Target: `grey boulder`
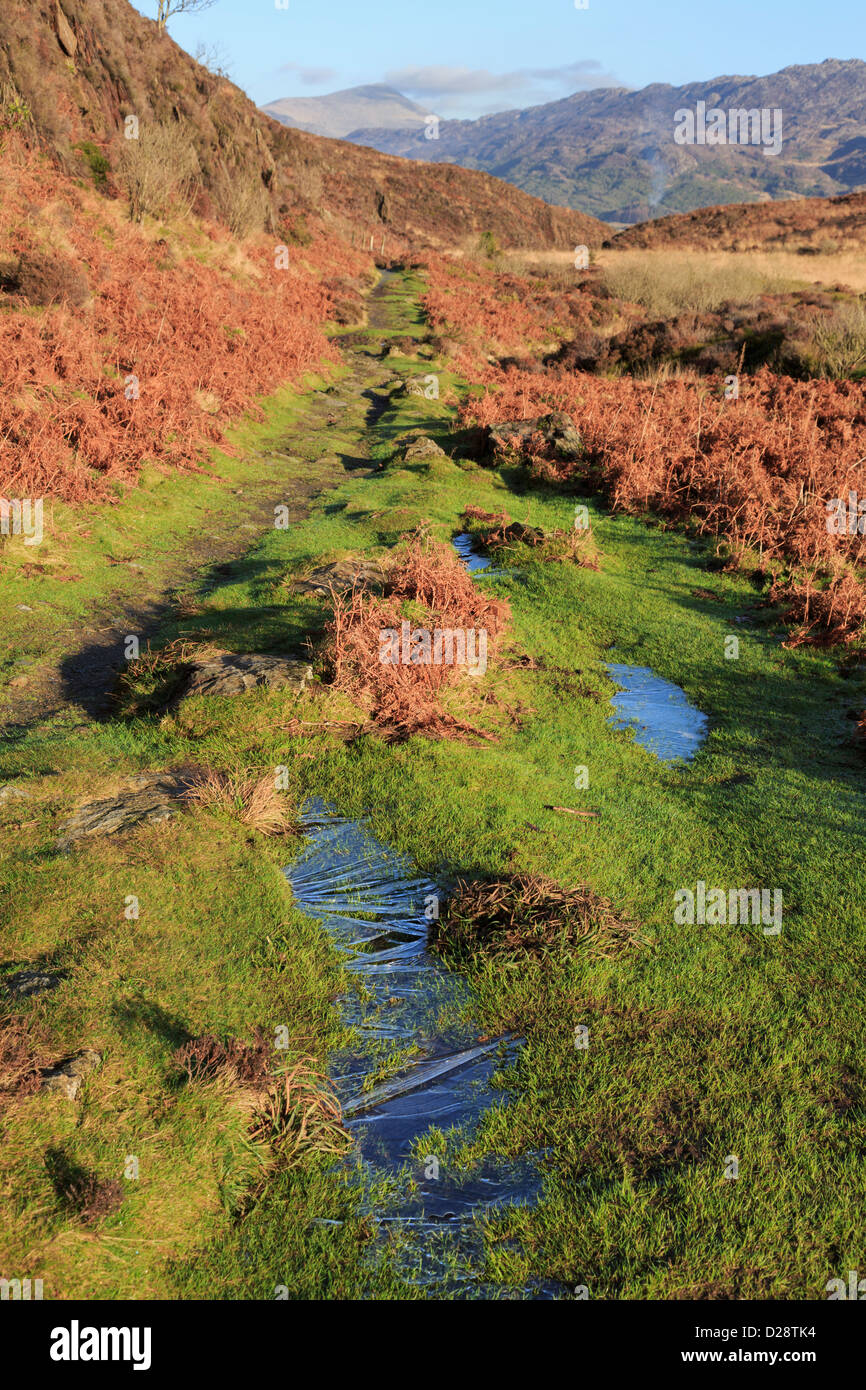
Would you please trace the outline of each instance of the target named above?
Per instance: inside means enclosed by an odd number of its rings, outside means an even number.
[[[85,803],[61,826],[56,846],[59,850],[66,850],[76,841],[86,837],[108,835],[127,830],[142,823],[159,823],[183,810],[182,799],[189,785],[185,779],[169,774],[153,774],[143,773],[127,779],[118,795]]]
[[[172,702],[174,706],[181,700],[196,695],[234,696],[256,687],[265,686],[273,690],[289,689],[298,693],[302,692],[313,677],[312,667],[308,662],[300,659],[266,654],[237,654],[226,652],[219,652],[195,664],[181,691]]]
[[[567,461],[575,461],[584,457],[586,449],[581,436],[569,417],[561,412],[552,412],[546,415],[532,419],[500,422],[490,428],[490,442],[496,451],[504,452],[524,445],[533,434],[539,434],[557,458]]]
[[[30,969],[26,969],[17,972],[7,978],[5,982],[9,994],[14,997],[33,997],[54,989],[61,983],[61,977]]]
[[[308,575],[294,582],[295,591],[327,595],[332,591],[344,592],[357,587],[374,588],[382,588],[386,580],[386,569],[376,561],[357,559],[345,559],[316,568]]]
[[[42,1073],[42,1084],[44,1089],[60,1092],[71,1100],[76,1100],[84,1078],[97,1069],[102,1064],[102,1055],[95,1051],[86,1049],[62,1062],[56,1067]]]

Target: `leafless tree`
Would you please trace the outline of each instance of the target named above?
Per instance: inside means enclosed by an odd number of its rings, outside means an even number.
[[[231,73],[228,56],[222,46],[217,44],[206,44],[201,42],[197,45],[194,55],[195,61],[206,68],[215,77],[231,80]]]
[[[215,0],[157,0],[157,21],[160,32],[165,30],[168,20],[177,14],[198,12],[214,5]]]

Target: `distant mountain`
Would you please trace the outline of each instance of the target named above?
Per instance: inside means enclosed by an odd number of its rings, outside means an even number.
[[[866,62],[854,59],[790,67],[766,77],[727,76],[677,87],[656,83],[641,90],[595,89],[532,108],[503,112],[476,120],[440,121],[438,139],[429,139],[417,122],[400,129],[377,127],[371,122],[346,134],[351,141],[418,160],[453,163],[491,173],[547,201],[578,209],[606,221],[630,223],[707,206],[809,196],[839,196],[866,186]],[[677,110],[697,111],[698,103],[725,111],[768,109],[768,134],[779,126],[771,112],[781,110],[781,142],[777,154],[753,144],[679,144],[675,139]]]
[[[265,105],[262,109],[283,124],[319,135],[335,138],[351,137],[354,131],[373,128],[380,132],[399,130],[409,139],[423,129],[427,111],[387,85],[366,85],[343,90],[319,97],[285,98]]]

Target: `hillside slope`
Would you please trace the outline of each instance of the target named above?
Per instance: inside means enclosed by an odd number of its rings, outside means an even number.
[[[624,229],[611,239],[610,245],[619,249],[633,248],[650,249],[673,246],[718,251],[734,250],[738,251],[792,249],[807,253],[825,249],[844,251],[866,247],[866,192],[828,199],[801,199],[782,202],[711,207],[666,217]]]
[[[640,90],[596,89],[529,109],[508,111],[470,121],[441,121],[438,140],[427,140],[416,131],[393,132],[369,129],[353,132],[352,140],[383,150],[430,161],[450,161],[494,174],[533,194],[607,220],[628,223],[709,205],[795,197],[840,195],[866,185],[866,62],[828,60],[819,64],[793,66],[765,77],[725,76],[677,87],[657,83]],[[724,110],[766,108],[782,110],[782,146],[778,154],[767,158],[760,147],[680,145],[674,142],[675,112],[682,108],[694,110],[699,101]]]
[[[134,114],[141,123],[176,122],[194,146],[202,192],[197,209],[206,215],[231,183],[258,177],[272,212],[302,210],[321,213],[340,233],[352,239],[386,230],[392,241],[418,241],[436,247],[460,244],[489,230],[503,246],[599,245],[606,231],[596,220],[548,206],[484,175],[459,169],[429,168],[290,129],[267,117],[231,82],[211,74],[123,0],[6,0],[0,15],[0,109],[24,121],[29,136],[59,158],[67,172],[84,175],[98,169],[110,188],[123,140],[123,119]]]

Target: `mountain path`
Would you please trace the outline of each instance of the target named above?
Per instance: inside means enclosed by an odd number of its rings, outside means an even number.
[[[275,449],[248,451],[251,464],[258,462],[257,474],[235,490],[237,505],[214,517],[205,534],[190,535],[158,582],[130,598],[119,589],[94,603],[71,640],[58,634],[49,653],[0,695],[0,728],[10,737],[73,707],[80,711],[83,723],[104,715],[124,660],[125,639],[134,633],[144,648],[176,603],[178,594],[191,588],[203,593],[223,580],[273,525],[276,505],[287,505],[290,524],[307,518],[316,499],[339,483],[347,472],[370,470],[370,432],[386,401],[378,392],[394,375],[381,359],[379,344],[360,345],[358,334],[340,339],[349,373],[327,388],[316,390],[304,398],[302,412]],[[391,275],[386,271],[368,297],[368,328],[387,334],[383,296]],[[282,483],[279,474],[288,474],[287,461],[301,458],[311,469]],[[338,447],[328,438],[333,429]]]

